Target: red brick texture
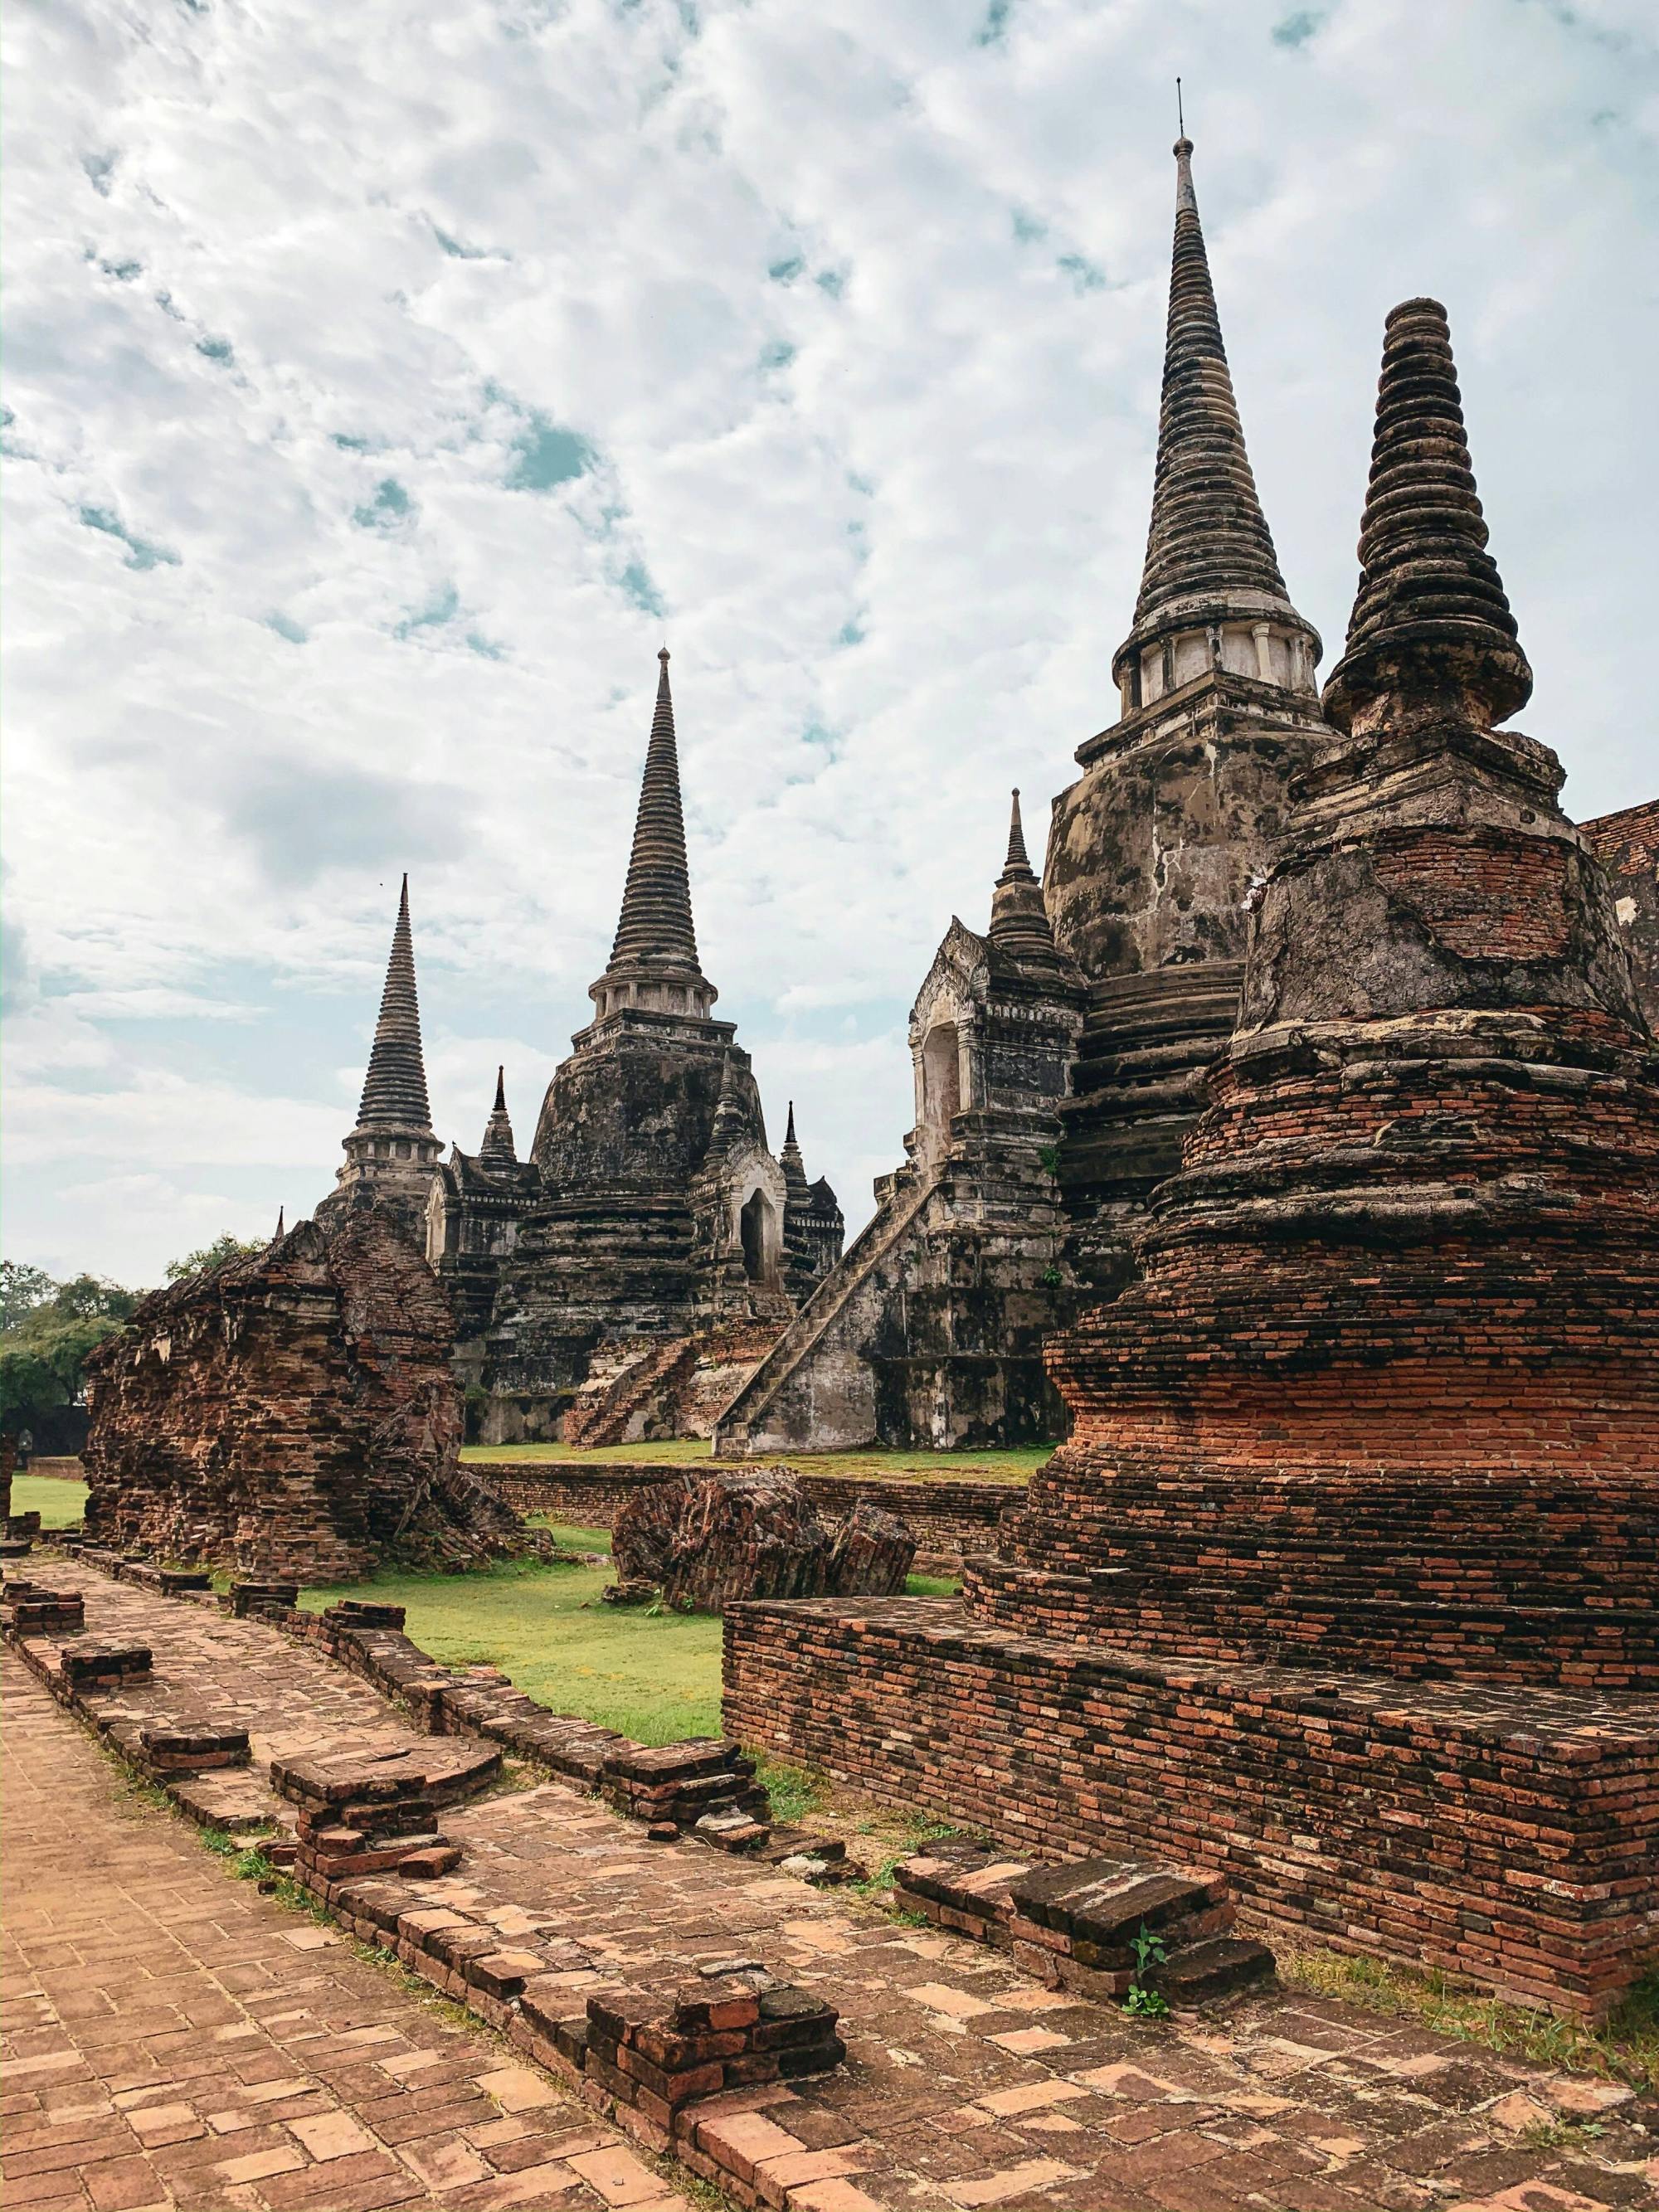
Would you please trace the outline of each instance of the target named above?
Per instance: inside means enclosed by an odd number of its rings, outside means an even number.
[[[1158,1659],[1020,1637],[968,1621],[951,1601],[900,1600],[858,1606],[838,1601],[738,1606],[726,1614],[726,1726],[744,1741],[808,1760],[884,1800],[980,1828],[1011,1847],[1082,1856],[1124,1846],[1223,1873],[1243,1906],[1322,1943],[1423,1962],[1528,2002],[1594,2016],[1659,1956],[1659,1698],[1601,1702],[1559,1692],[1402,1685],[1381,1679]]]

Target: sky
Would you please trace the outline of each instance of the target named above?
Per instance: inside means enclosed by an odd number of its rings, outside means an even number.
[[[1173,209],[1174,76],[1182,75],[1200,204],[1247,439],[1291,594],[1337,657],[1351,599],[1383,314],[1416,293],[1447,302],[1491,540],[1539,680],[1520,725],[1562,754],[1576,819],[1659,791],[1650,672],[1659,463],[1650,398],[1659,341],[1659,15],[1630,0],[11,0],[8,38],[3,529],[5,1256],[141,1285],[222,1231],[258,1234],[324,1195],[352,1122],[403,872],[408,870],[435,1129],[476,1149],[501,1061],[521,1152],[614,931],[661,643],[670,645],[702,964],[754,1060],[775,1145],[792,1097],[810,1174],[828,1173],[856,1228],[912,1117],[905,1016],[952,913],[982,928],[1017,783],[1035,847],[1079,744],[1115,717],[1109,659],[1128,628],[1149,509]]]

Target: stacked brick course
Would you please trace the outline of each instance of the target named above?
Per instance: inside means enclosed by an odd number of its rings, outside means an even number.
[[[1354,619],[1323,702],[1337,735],[1296,781],[1291,830],[1255,906],[1238,1030],[1139,1243],[1144,1279],[1049,1347],[1075,1425],[991,1558],[971,1565],[960,1618],[902,1608],[751,1608],[728,1618],[728,1726],[845,1772],[889,1761],[885,1788],[1009,1834],[1084,1851],[1120,1835],[1231,1870],[1242,1896],[1285,1918],[1323,1920],[1334,1942],[1426,1960],[1528,1997],[1595,2014],[1659,1956],[1659,1072],[1603,870],[1555,803],[1563,772],[1547,747],[1493,726],[1524,703],[1531,685],[1475,497],[1443,310],[1413,301],[1389,317]]]

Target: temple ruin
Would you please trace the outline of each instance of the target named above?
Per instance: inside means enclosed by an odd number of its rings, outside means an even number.
[[[1027,931],[1018,958],[1036,968],[1012,998],[988,942],[954,920],[910,1015],[917,1113],[902,1168],[876,1183],[877,1213],[720,1419],[717,1445],[730,1452],[1015,1444],[1064,1434],[1066,1414],[1038,1356],[1042,1340],[1133,1279],[1136,1237],[1155,1190],[1174,1170],[1237,1016],[1249,909],[1288,818],[1290,786],[1331,736],[1315,685],[1322,641],[1289,598],[1244,447],[1184,137],[1176,143],[1176,209],[1152,520],[1133,623],[1111,661],[1119,719],[1076,750],[1081,775],[1054,800],[1043,879],[1003,877],[997,900],[1018,879]],[[1659,806],[1649,805],[1585,825],[1586,841],[1620,881],[1616,914],[1650,1020],[1659,1018]]]
[[[462,1407],[451,1361],[453,1321],[440,1285],[388,1213],[362,1194],[276,1237],[263,1254],[231,1261],[150,1295],[123,1331],[105,1340],[88,1358],[91,1425],[86,1455],[88,1536],[106,1547],[323,1583],[358,1577],[384,1559],[460,1566],[526,1547],[520,1519],[459,1462]]]
[[[902,1170],[877,1185],[877,1215],[721,1421],[720,1448],[761,1453],[783,1447],[1018,1443],[1058,1433],[1066,1418],[1039,1360],[1042,1339],[1130,1278],[1133,1231],[1152,1188],[1173,1170],[1239,1003],[1248,897],[1285,817],[1288,781],[1323,730],[1314,680],[1321,640],[1289,599],[1243,445],[1184,138],[1177,149],[1176,215],[1152,512],[1132,629],[1112,659],[1120,718],[1076,750],[1082,775],[1054,801],[1042,885],[1030,871],[1018,830],[987,943],[954,921],[911,1014],[918,1114]],[[1018,887],[1021,934],[1008,935],[1008,901]],[[1021,974],[1011,998],[998,960]]]
[[[842,1252],[844,1221],[830,1183],[809,1179],[790,1109],[782,1152],[769,1151],[758,1086],[732,1024],[712,1017],[717,992],[701,970],[692,913],[668,654],[664,649],[626,884],[611,960],[590,990],[595,1014],[550,1083],[527,1159],[518,1158],[501,1069],[478,1152],[442,1153],[428,1109],[405,882],[362,1106],[328,1209],[363,1190],[425,1251],[450,1297],[458,1325],[456,1360],[484,1443],[556,1437],[590,1443],[709,1434],[715,1418]]]
[[[1601,2016],[1659,1955],[1659,1066],[1607,872],[1556,803],[1564,772],[1550,748],[1503,725],[1532,689],[1476,494],[1443,309],[1418,299],[1389,316],[1356,601],[1345,653],[1322,694],[1329,735],[1291,778],[1286,833],[1252,898],[1240,1017],[1173,1176],[1156,1190],[1138,1236],[1140,1279],[1051,1342],[1048,1359],[1074,1427],[956,1601],[738,1606],[727,1614],[726,1724],[734,1735],[1021,1845],[1076,1854],[1133,1843],[1187,1863],[1224,1865],[1243,1902],[1328,1944],[1426,1964],[1519,1999]]]

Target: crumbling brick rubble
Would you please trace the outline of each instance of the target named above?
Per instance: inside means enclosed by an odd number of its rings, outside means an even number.
[[[265,1250],[152,1294],[122,1332],[99,1346],[88,1362],[92,1422],[86,1456],[88,1534],[111,1548],[228,1565],[250,1572],[320,1581],[355,1578],[385,1558],[461,1566],[526,1543],[518,1519],[459,1458],[462,1408],[450,1364],[453,1329],[446,1298],[432,1271],[375,1208],[361,1205],[343,1207],[325,1222],[302,1222]]]
[[[617,1602],[641,1601],[659,1594],[675,1609],[716,1613],[738,1599],[846,1595],[890,1595],[902,1589],[916,1550],[915,1537],[901,1521],[864,1498],[843,1519],[830,1523],[818,1519],[809,1491],[785,1468],[750,1471],[674,1472],[669,1480],[635,1489],[617,1512],[612,1532],[617,1583],[606,1595]]]

